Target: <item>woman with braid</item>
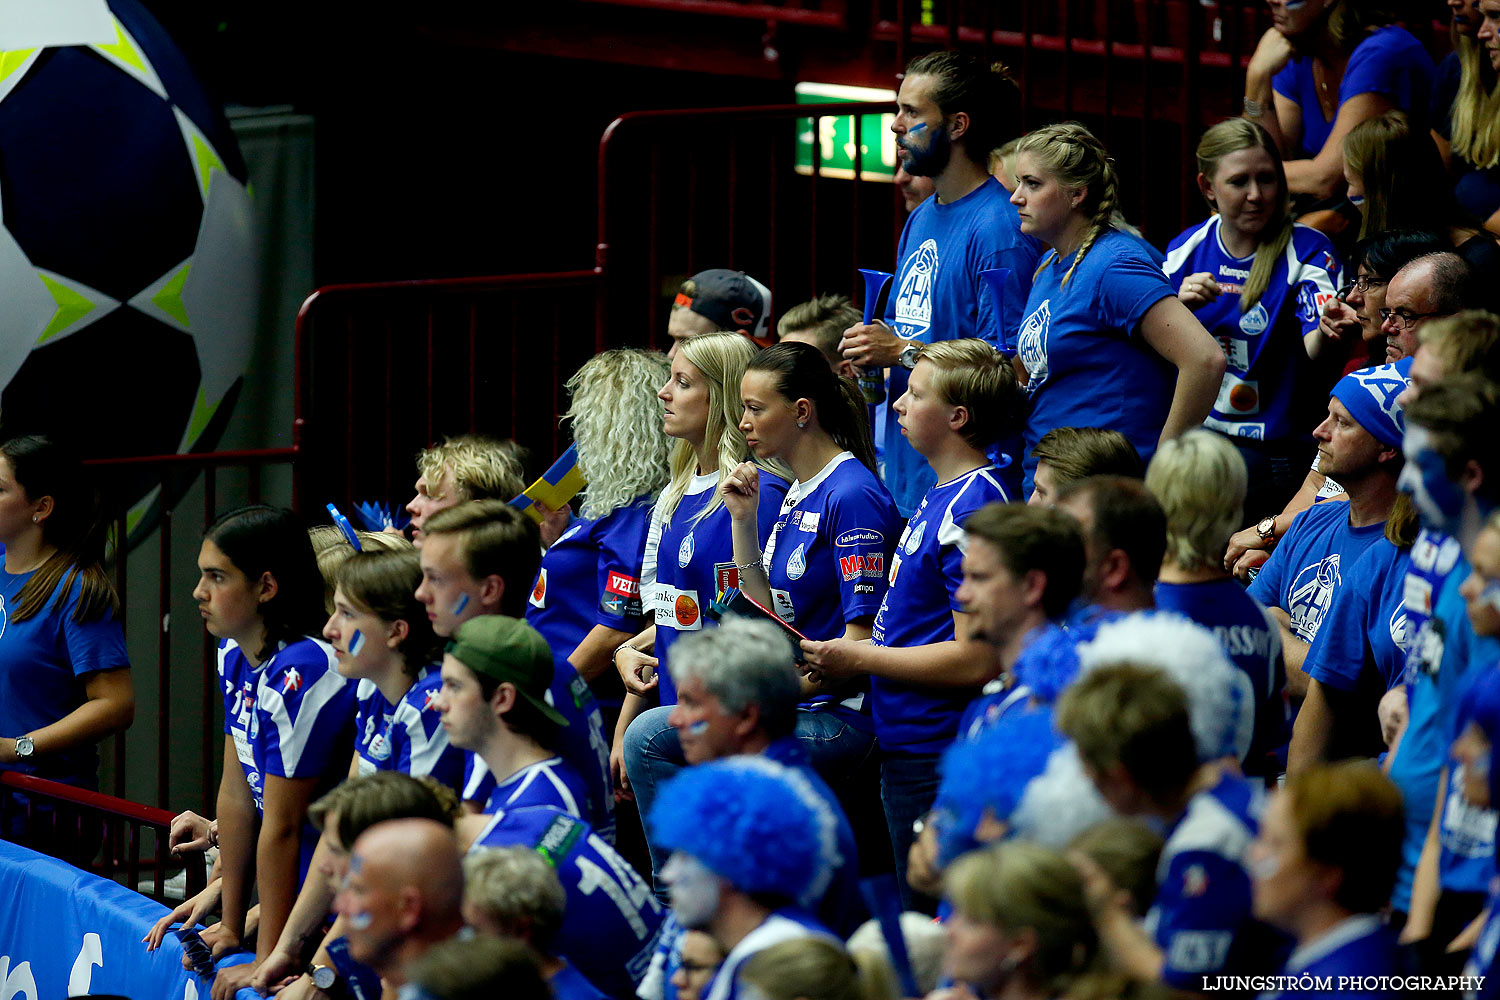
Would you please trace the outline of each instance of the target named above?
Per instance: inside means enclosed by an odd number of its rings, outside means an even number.
[[[1029,452],[1049,430],[1061,426],[1104,427],[1122,432],[1147,462],[1158,444],[1201,424],[1213,407],[1226,366],[1224,353],[1180,299],[1164,274],[1136,240],[1114,228],[1109,222],[1120,199],[1114,163],[1097,139],[1081,124],[1065,123],[1033,131],[1018,144],[1017,187],[1010,199],[1018,208],[1023,231],[1050,245],[1035,275],[1018,340],[1018,357],[1031,407],[1025,428],[1025,490],[1029,494],[1036,463]]]

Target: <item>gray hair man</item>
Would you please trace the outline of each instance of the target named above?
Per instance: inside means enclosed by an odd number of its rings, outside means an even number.
[[[1416,353],[1421,325],[1434,318],[1453,315],[1469,306],[1472,297],[1473,269],[1461,256],[1450,250],[1421,255],[1403,266],[1392,278],[1387,287],[1385,306],[1380,310],[1382,330],[1387,338],[1386,362],[1390,364]]]

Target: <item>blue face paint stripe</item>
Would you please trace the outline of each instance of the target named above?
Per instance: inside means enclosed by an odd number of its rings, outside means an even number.
[[[365,644],[365,635],[357,629],[352,632],[348,647],[348,651],[351,656],[358,656]]]
[[[706,720],[700,720],[691,724],[687,728],[687,732],[693,736],[701,735],[707,732],[709,725]]]
[[[361,930],[368,929],[373,922],[373,917],[371,913],[367,911],[361,911],[350,916],[348,922],[350,928],[356,930]]]
[[[451,612],[455,616],[463,614],[470,602],[470,596],[466,593],[461,593],[452,605]]]

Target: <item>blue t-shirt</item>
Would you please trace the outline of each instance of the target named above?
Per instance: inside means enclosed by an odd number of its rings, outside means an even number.
[[[1362,683],[1383,693],[1401,682],[1405,674],[1406,652],[1410,634],[1404,599],[1410,548],[1399,548],[1382,536],[1355,562],[1347,575],[1359,585],[1338,588],[1327,617],[1328,628],[1320,629],[1307,654],[1304,668],[1309,676],[1330,687],[1349,693]]]
[[[1368,93],[1385,97],[1397,108],[1412,116],[1415,126],[1425,130],[1434,70],[1433,62],[1421,43],[1405,29],[1395,25],[1388,25],[1371,31],[1350,54],[1339,88],[1338,102],[1340,107],[1352,97]],[[1292,59],[1273,79],[1273,90],[1299,105],[1302,111],[1301,155],[1305,158],[1315,157],[1324,147],[1335,122],[1324,118],[1314,76],[1312,56]]]
[[[644,496],[597,519],[577,519],[544,554],[526,613],[526,622],[543,635],[558,658],[566,660],[596,625],[634,634],[641,628],[642,612],[640,578],[652,499]],[[617,692],[600,703],[619,706],[618,683],[607,689]]]
[[[1478,989],[1466,995],[1477,1000],[1489,1000],[1500,995],[1500,968],[1495,960],[1500,952],[1500,876],[1491,882],[1486,910],[1487,915],[1462,974],[1469,977],[1482,977]]]
[[[0,736],[16,738],[57,722],[88,701],[85,686],[89,674],[130,667],[120,622],[111,614],[81,625],[73,621],[81,588],[76,580],[60,606],[56,592],[49,597],[38,614],[20,623],[10,617],[20,592],[33,573],[11,574],[0,568]],[[98,748],[91,744],[60,753],[38,752],[34,763],[0,764],[1,769],[91,788],[98,787]]]
[[[1057,427],[1100,427],[1122,432],[1135,447],[1145,463],[1151,458],[1170,409],[1176,381],[1176,369],[1147,344],[1138,329],[1144,316],[1158,301],[1176,295],[1162,270],[1131,236],[1110,228],[1094,242],[1064,289],[1061,284],[1075,256],[1059,260],[1054,252],[1048,254],[1034,279],[1018,339],[1018,353],[1029,376],[1026,390],[1031,402],[1025,426],[1025,490],[1029,494],[1036,461],[1031,453],[1045,433]]]
[[[1307,439],[1322,405],[1320,390],[1326,387],[1308,357],[1302,339],[1317,329],[1323,305],[1335,297],[1342,271],[1332,243],[1325,235],[1307,226],[1297,225],[1260,298],[1248,311],[1241,311],[1241,292],[1256,258],[1235,258],[1224,247],[1219,229],[1221,218],[1217,215],[1181,234],[1169,244],[1164,270],[1172,287],[1179,289],[1187,275],[1206,272],[1213,275],[1219,284],[1220,296],[1193,312],[1226,353],[1227,366],[1218,397],[1204,425],[1230,436],[1261,440]]]
[[[1313,997],[1322,1000],[1355,1000],[1359,998],[1384,998],[1397,996],[1393,990],[1347,988],[1348,982],[1356,977],[1390,977],[1401,973],[1395,934],[1373,914],[1358,914],[1345,919],[1314,940],[1296,949],[1279,975],[1300,980],[1305,976],[1311,977],[1314,984],[1330,980],[1333,988],[1329,990],[1299,988],[1293,991],[1264,993],[1260,999]],[[1346,988],[1338,988],[1341,981],[1345,982]]]
[[[1172,989],[1201,990],[1204,975],[1262,972],[1266,967],[1252,942],[1261,935],[1252,933],[1250,877],[1243,864],[1244,855],[1256,833],[1261,805],[1261,791],[1245,778],[1226,774],[1211,788],[1196,794],[1167,838],[1158,863],[1158,889],[1145,923],[1164,956],[1162,979]]]
[[[1500,814],[1493,809],[1476,807],[1467,797],[1463,788],[1463,765],[1450,759],[1448,778],[1439,818],[1439,886],[1444,891],[1474,893],[1486,892],[1496,873],[1496,829]]]
[[[886,320],[900,338],[928,343],[971,337],[986,340],[1000,350],[1011,353],[1036,264],[1044,249],[1041,243],[1020,231],[1019,217],[1004,187],[989,177],[978,188],[949,205],[939,204],[936,197],[926,199],[908,218],[896,253],[899,264],[887,301]],[[902,435],[891,407],[906,390],[909,372],[898,364],[890,370],[885,422],[884,477],[902,516],[909,516],[935,479],[931,468]],[[999,268],[1010,269],[998,324],[990,287],[979,272]]]
[[[554,939],[553,950],[608,996],[631,998],[650,963],[663,915],[662,907],[635,869],[583,821],[551,807],[508,809],[498,814],[469,850],[491,847],[525,846],[539,852],[556,870],[567,897],[562,925]]]
[[[609,745],[604,741],[602,715],[587,683],[565,661],[554,657],[554,681],[545,698],[566,720],[568,724],[557,728],[555,751],[564,764],[570,781],[579,785],[581,792],[577,800],[577,815],[590,822],[596,832],[611,844],[616,838],[615,806],[608,764]],[[464,801],[492,803],[496,801],[496,780],[478,754],[469,753],[462,781]],[[493,806],[487,806],[484,811],[493,812]],[[563,806],[550,800],[547,804]]]
[[[258,814],[263,813],[266,775],[290,779],[319,778],[319,788],[332,787],[347,775],[350,747],[354,744],[355,686],[337,672],[334,649],[320,640],[308,637],[284,644],[258,668],[252,667],[235,640],[223,639],[218,646],[218,672],[224,686],[225,732],[232,738]],[[298,881],[305,877],[320,833],[304,818]]]
[[[1248,589],[1249,594],[1266,607],[1277,607],[1289,613],[1291,632],[1304,641],[1312,643],[1341,585],[1364,552],[1383,538],[1384,522],[1358,528],[1350,528],[1347,502],[1320,502],[1300,513]]]
[[[952,612],[963,610],[955,595],[962,581],[961,565],[966,543],[962,526],[970,514],[989,503],[1009,501],[995,467],[989,465],[932,487],[922,498],[898,542],[890,564],[889,587],[873,624],[873,644],[888,647],[922,646],[955,640]],[[974,687],[924,687],[872,676],[871,705],[877,739],[885,752],[938,753],[954,738],[963,709],[980,691]]]
[[[441,714],[432,703],[441,682],[439,671],[426,666],[396,705],[390,703],[371,679],[360,680],[356,686],[356,705],[355,739],[359,775],[368,775],[380,770],[393,770],[418,776],[429,775],[458,792],[462,786],[466,753],[449,745],[446,731],[441,728]]]
[[[739,582],[733,554],[732,519],[722,503],[710,514],[697,521],[697,515],[707,508],[719,491],[718,472],[694,477],[680,502],[665,524],[660,507],[654,508],[643,560],[642,581],[644,607],[656,625],[654,653],[658,660],[657,676],[660,705],[676,703],[676,694],[668,665],[671,645],[680,634],[714,625],[703,613],[719,592]],[[760,493],[757,514],[759,540],[763,548],[777,517],[788,483],[761,468],[759,477]]]
[[[1392,905],[1403,912],[1409,907],[1412,882],[1433,814],[1441,768],[1446,764],[1464,681],[1472,664],[1490,662],[1500,655],[1500,643],[1491,637],[1475,637],[1459,587],[1470,573],[1456,539],[1424,532],[1413,547],[1406,591],[1409,619],[1429,608],[1431,612],[1416,629],[1408,653],[1408,723],[1388,773],[1403,793],[1406,820],[1401,862]]]
[[[1247,774],[1265,774],[1268,766],[1267,755],[1283,752],[1289,735],[1289,709],[1285,691],[1285,672],[1279,628],[1263,607],[1232,578],[1188,584],[1157,582],[1154,593],[1158,610],[1175,611],[1212,632],[1230,661],[1249,678],[1256,695],[1254,733],[1245,761]]]
[[[496,782],[485,761],[471,752],[465,800],[484,802],[483,813],[493,815],[507,809],[545,806],[558,809],[578,818],[585,818],[587,795],[583,781],[571,767],[559,757],[553,757],[525,766],[500,782]]]
[[[580,972],[571,964],[566,964],[548,980],[553,996],[558,1000],[609,1000],[608,996],[600,991]]]
[[[826,640],[842,636],[849,621],[876,616],[885,593],[887,568],[901,522],[891,497],[879,480],[849,452],[842,452],[806,483],[794,482],[785,495],[763,554],[775,613],[811,640]],[[858,684],[842,689],[842,706],[854,712],[862,708],[865,685]],[[822,694],[812,704],[828,705],[832,698]]]

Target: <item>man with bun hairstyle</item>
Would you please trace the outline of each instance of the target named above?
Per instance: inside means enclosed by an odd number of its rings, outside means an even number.
[[[1013,344],[1042,244],[1021,232],[1019,218],[1004,188],[988,172],[989,151],[1018,132],[1019,90],[1004,69],[955,52],[934,52],[909,63],[898,96],[891,129],[895,134],[900,164],[910,175],[932,177],[937,193],[917,206],[908,218],[897,250],[897,265],[883,320],[849,327],[841,344],[842,355],[860,369],[890,368],[886,421],[885,480],[903,516],[910,516],[935,480],[931,469],[900,434],[893,406],[904,393],[921,345],[962,338],[978,337],[1001,351]],[[1003,301],[995,301],[981,271],[1007,268]]]

